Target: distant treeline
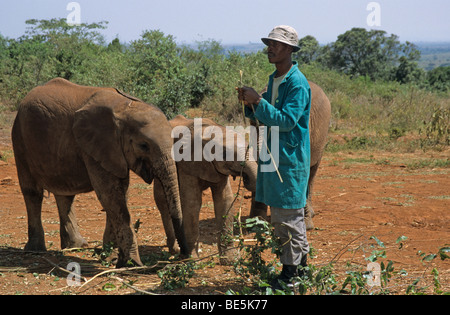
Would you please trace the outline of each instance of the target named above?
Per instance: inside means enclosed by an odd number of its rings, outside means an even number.
[[[418,65],[427,70],[432,70],[438,67],[446,67],[450,66],[450,42],[438,42],[434,43],[433,42],[429,43],[417,43],[417,46],[420,51],[422,55]]]
[[[244,70],[244,84],[264,89],[269,74],[275,69],[267,61],[264,50],[253,53],[241,53],[237,51],[225,51],[220,43],[213,40],[199,42],[196,47],[177,45],[174,37],[157,30],[143,31],[140,39],[123,44],[117,38],[108,43],[99,31],[107,27],[107,22],[69,26],[64,19],[26,20],[28,27],[24,35],[15,39],[5,38],[0,33],[0,101],[14,108],[22,97],[35,86],[46,82],[55,77],[61,77],[79,84],[116,87],[159,107],[170,117],[193,107],[209,108],[226,119],[233,120],[239,117],[234,87],[239,84],[239,70]],[[419,67],[420,52],[411,42],[401,43],[396,35],[389,35],[383,31],[354,28],[337,37],[336,41],[322,47],[313,36],[306,36],[299,41],[301,49],[295,56],[301,67],[306,67],[310,73],[335,73],[346,79],[370,82],[396,82],[402,85],[414,86],[418,89],[447,94],[450,89],[450,67],[441,67],[428,72]]]

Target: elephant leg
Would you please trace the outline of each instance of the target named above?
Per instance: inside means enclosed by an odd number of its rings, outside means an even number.
[[[117,246],[117,239],[114,230],[113,224],[110,215],[109,217],[107,213],[106,218],[106,224],[104,233],[103,238],[103,244],[108,245],[108,246],[116,244]],[[105,210],[106,213],[110,212],[106,210]]]
[[[105,210],[106,214],[106,221],[105,230],[103,236],[103,253],[110,253],[108,257],[105,258],[106,261],[111,263],[113,264],[117,264],[118,258],[118,242],[113,225],[111,221],[111,217],[108,214],[109,211]]]
[[[199,181],[196,177],[181,173],[179,175],[180,198],[183,215],[183,221],[187,243],[188,254],[191,255],[193,250],[195,249],[197,256],[198,254],[199,222],[199,215],[202,204],[202,188]]]
[[[251,205],[250,216],[251,218],[256,217],[260,217],[265,220],[267,220],[267,214],[268,206],[263,203],[255,201],[255,194],[256,193],[252,192],[252,201]]]
[[[45,239],[41,216],[42,209],[43,193],[43,189],[38,189],[22,188],[22,191],[26,205],[28,222],[28,241],[24,249],[27,251],[46,251]]]
[[[138,250],[137,239],[131,224],[131,218],[127,206],[126,196],[129,183],[129,178],[121,179],[103,169],[99,164],[88,157],[86,164],[92,185],[103,207],[106,211],[107,217],[107,228],[111,229],[110,233],[113,233],[119,252],[117,264],[118,268],[126,266],[129,260],[134,261],[137,265],[142,265]]]
[[[44,231],[41,218],[43,195],[43,188],[38,186],[36,182],[30,173],[27,166],[19,159],[17,159],[16,163],[18,174],[18,178],[25,203],[27,212],[28,228],[28,241],[24,249],[28,251],[46,251]]]
[[[313,185],[319,166],[320,163],[317,163],[311,167],[310,170],[310,175],[308,183],[308,195],[307,204],[305,208],[305,221],[306,229],[309,230],[313,230],[314,228],[313,218],[315,214],[314,211],[312,204]]]
[[[234,263],[239,254],[238,250],[233,248],[234,210],[233,203],[234,197],[228,177],[227,180],[221,183],[211,186],[212,193],[214,204],[215,215],[217,228],[219,232],[218,241],[220,260],[221,264],[228,265]]]
[[[61,248],[76,248],[87,247],[88,245],[87,241],[80,234],[75,213],[72,209],[72,204],[75,196],[65,196],[55,195],[55,199],[57,204],[60,221],[60,228]]]
[[[172,222],[169,211],[168,205],[165,197],[163,188],[161,182],[156,177],[154,180],[154,198],[157,206],[160,212],[165,232],[166,233],[168,250],[172,255],[180,253],[180,249],[176,241],[176,238]]]
[[[117,267],[119,268],[127,265],[128,261],[130,260],[134,261],[137,265],[142,265],[138,250],[137,238],[133,229],[131,226],[131,218],[126,203],[126,198],[125,193],[121,194],[120,193],[111,198],[109,197],[99,197],[101,203],[106,210],[106,225],[103,240],[105,245],[112,245],[119,250],[117,262]],[[116,257],[112,257],[113,260]]]

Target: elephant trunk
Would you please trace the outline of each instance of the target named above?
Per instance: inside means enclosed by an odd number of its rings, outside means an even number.
[[[256,162],[252,161],[246,161],[246,163],[244,171],[243,170],[244,184],[245,188],[252,192],[255,192],[256,190],[257,170],[258,166]]]
[[[239,163],[240,166],[243,163],[238,161],[245,161],[245,167],[243,170],[243,176],[244,184],[245,188],[252,192],[256,192],[256,186],[257,170],[258,166],[256,162],[250,159],[249,149],[248,151],[246,147],[238,146],[236,159]]]
[[[181,255],[188,256],[189,252],[187,248],[187,241],[185,235],[183,223],[181,205],[179,191],[177,172],[175,161],[171,158],[170,150],[163,150],[159,156],[158,160],[153,163],[154,171],[155,175],[161,182],[168,206],[176,238],[179,244]]]

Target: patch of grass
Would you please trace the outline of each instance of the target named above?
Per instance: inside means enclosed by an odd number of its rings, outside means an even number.
[[[11,150],[3,150],[1,151],[0,152],[0,160],[6,162],[8,162],[10,158],[14,157],[14,152]]]
[[[450,198],[450,196],[446,195],[442,195],[444,196],[431,196],[427,197],[430,199],[439,200],[449,200]]]
[[[295,279],[296,285],[292,288],[285,287],[281,290],[274,290],[269,286],[270,281],[277,273],[271,260],[267,261],[259,259],[255,261],[241,260],[236,262],[235,269],[244,279],[246,283],[241,291],[227,290],[228,295],[252,294],[281,295],[307,294],[312,295],[330,294],[337,295],[371,295],[376,294],[385,295],[398,293],[401,287],[406,286],[402,283],[407,279],[408,272],[403,269],[399,270],[393,261],[387,258],[387,253],[388,246],[381,240],[375,236],[371,236],[354,249],[347,249],[353,252],[356,258],[356,251],[363,252],[364,261],[356,263],[352,262],[347,262],[344,276],[335,266],[337,260],[333,259],[329,264],[319,267],[310,262],[314,259],[314,254],[310,252],[310,260],[307,267],[303,268],[304,275]],[[256,235],[259,246],[245,244],[241,241],[240,246],[241,251],[260,257],[260,253],[264,250],[270,250],[279,257],[279,243],[273,241],[272,227],[268,224],[246,221],[253,226],[257,223],[259,229]],[[446,294],[450,293],[443,290],[438,271],[435,267],[431,273],[433,284],[426,283],[425,272],[408,285],[405,293],[410,295],[421,294]],[[420,253],[419,257],[425,266],[438,257],[442,260],[449,259],[450,247],[446,246],[440,248],[437,254],[430,254]],[[395,242],[398,251],[401,251],[408,238],[400,235]],[[364,236],[359,234],[358,239]]]
[[[450,159],[446,158],[448,159],[422,159],[415,161],[410,161],[405,163],[407,167],[411,169],[432,168],[446,168],[450,167]]]

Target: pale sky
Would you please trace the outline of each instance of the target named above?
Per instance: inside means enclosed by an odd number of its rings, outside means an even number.
[[[81,23],[91,23],[105,20],[109,22],[108,28],[102,32],[109,42],[117,36],[123,43],[138,39],[144,30],[158,29],[167,34],[173,35],[178,43],[189,43],[211,39],[217,40],[223,44],[260,43],[260,38],[266,36],[274,26],[284,24],[293,26],[298,32],[300,38],[309,35],[316,37],[322,44],[336,41],[338,35],[354,27],[372,28],[384,30],[390,34],[400,35],[400,41],[450,41],[450,0],[381,0],[375,1],[361,0],[226,0],[106,0],[78,0]],[[66,18],[71,12],[66,9],[71,0],[0,0],[0,32],[4,37],[17,38],[25,33],[25,19],[35,19]],[[371,1],[379,4],[380,26],[370,26],[367,21],[368,15],[372,13],[366,9]]]

